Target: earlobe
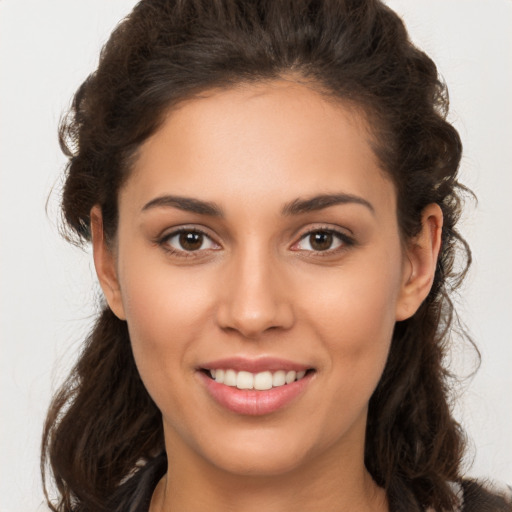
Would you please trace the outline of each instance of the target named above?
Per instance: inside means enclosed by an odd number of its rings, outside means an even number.
[[[114,254],[106,242],[104,235],[102,213],[100,207],[96,205],[91,209],[90,216],[94,263],[99,282],[109,306],[115,315],[122,320],[126,320],[117,273]]]
[[[402,287],[397,303],[396,320],[400,321],[411,317],[417,310],[428,295],[433,283],[439,254],[441,247],[441,240],[443,220],[442,210],[438,204],[431,203],[422,211],[422,227],[420,233],[408,242],[406,253],[406,262],[404,266]]]

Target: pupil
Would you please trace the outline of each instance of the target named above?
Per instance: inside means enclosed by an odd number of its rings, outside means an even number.
[[[185,232],[180,234],[179,240],[181,247],[186,250],[191,251],[198,250],[201,246],[203,242],[203,236],[201,233],[189,232]]]
[[[328,232],[317,232],[312,234],[310,240],[311,247],[315,250],[320,251],[328,250],[331,246],[333,241],[333,235]]]

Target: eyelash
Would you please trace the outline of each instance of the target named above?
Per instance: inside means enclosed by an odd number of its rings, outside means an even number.
[[[329,227],[315,227],[302,234],[299,240],[292,245],[295,246],[301,242],[308,239],[312,235],[318,233],[322,233],[331,235],[340,242],[340,246],[333,249],[328,249],[319,251],[311,250],[298,250],[304,253],[313,253],[307,256],[322,257],[326,257],[343,252],[356,245],[356,240],[345,233]]]
[[[340,242],[340,246],[333,249],[319,250],[310,250],[298,249],[297,252],[310,253],[308,256],[328,256],[342,252],[355,245],[356,241],[351,237],[344,233],[329,227],[316,227],[301,235],[298,241],[294,243],[292,247],[298,245],[312,235],[318,233],[322,233],[331,235]],[[174,256],[185,258],[196,257],[200,253],[212,249],[198,249],[196,250],[176,249],[169,245],[169,241],[173,238],[185,233],[197,234],[201,235],[215,245],[220,246],[212,238],[209,234],[202,230],[194,227],[195,228],[181,228],[158,238],[155,242],[164,250]]]
[[[183,258],[197,257],[197,254],[210,249],[200,249],[188,251],[184,249],[176,249],[169,245],[169,241],[173,238],[185,233],[189,233],[201,235],[206,239],[210,240],[211,243],[218,245],[209,234],[202,230],[195,227],[193,228],[181,228],[165,235],[157,239],[156,243],[164,250],[171,255]]]

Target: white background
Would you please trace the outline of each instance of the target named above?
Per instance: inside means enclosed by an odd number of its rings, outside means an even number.
[[[41,430],[50,395],[65,374],[91,322],[96,287],[88,253],[70,247],[59,238],[57,227],[58,192],[50,196],[48,216],[44,206],[53,186],[58,188],[64,160],[59,151],[56,134],[58,121],[78,85],[95,66],[100,47],[118,20],[131,9],[134,0],[0,0],[0,321],[1,359],[0,512],[36,511],[42,502],[38,463]],[[413,40],[433,57],[450,88],[452,107],[450,117],[460,132],[466,149],[462,165],[462,181],[475,190],[480,200],[477,208],[469,205],[463,228],[473,250],[475,262],[463,293],[460,311],[482,351],[483,364],[476,377],[465,385],[466,390],[457,414],[472,438],[474,462],[470,474],[495,478],[512,483],[512,140],[512,0],[389,0],[389,4],[404,16]],[[467,372],[471,362],[471,351],[460,349],[455,352],[457,366]]]

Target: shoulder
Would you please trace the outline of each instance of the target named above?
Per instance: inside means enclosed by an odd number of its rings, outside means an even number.
[[[461,508],[461,512],[512,512],[512,489],[510,486],[500,485],[490,481],[483,481],[467,479],[462,481],[460,485],[463,504]]]

